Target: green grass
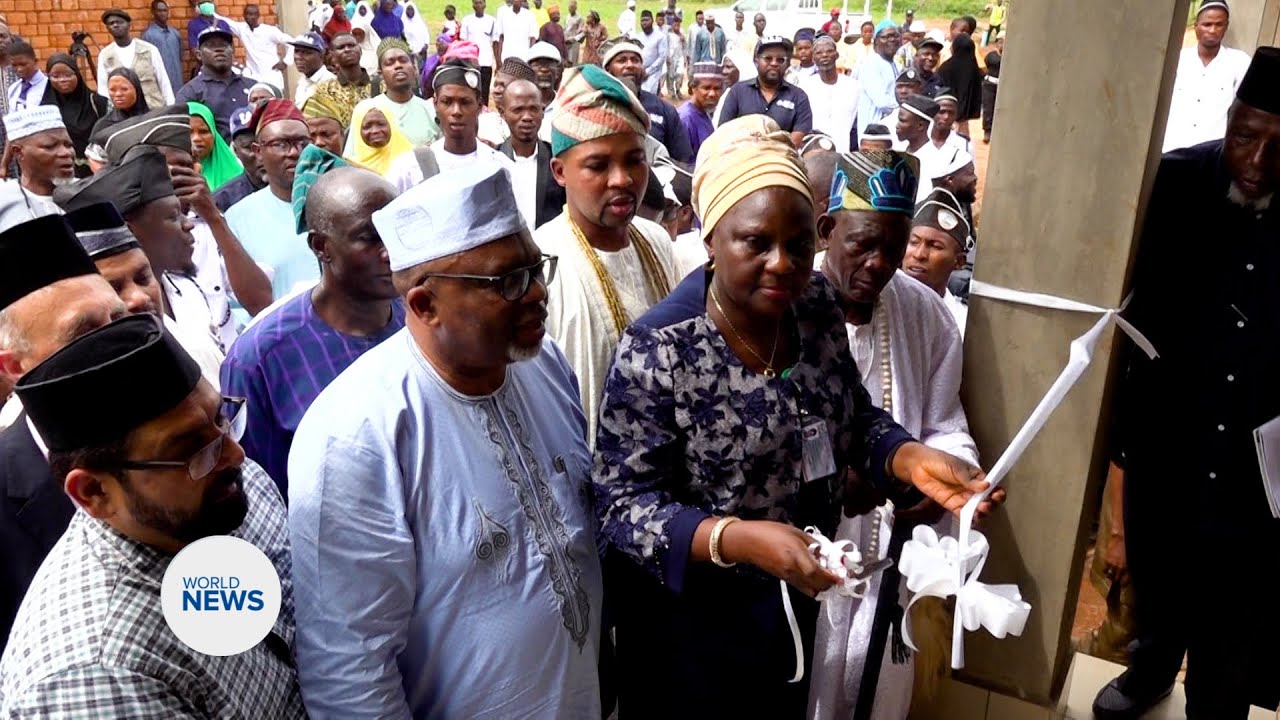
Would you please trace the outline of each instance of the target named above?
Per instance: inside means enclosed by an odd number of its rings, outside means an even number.
[[[985,18],[982,12],[987,0],[895,0],[893,12],[895,19],[901,22],[907,9],[914,8],[918,19],[934,25],[944,25],[952,18],[963,15],[972,15],[979,19],[980,27],[985,27]],[[446,4],[454,4],[460,16],[472,12],[469,0],[418,0],[416,4],[423,13],[433,34],[439,33],[444,17],[443,11]],[[579,12],[584,15],[591,10],[597,10],[611,35],[616,34],[616,20],[626,5],[626,0],[579,0]],[[734,0],[723,0],[716,2],[679,2],[678,6],[685,12],[686,28],[690,24],[693,13],[700,9],[728,7]],[[655,11],[666,5],[665,0],[637,0],[637,12],[648,9]],[[878,20],[884,17],[887,0],[872,0],[872,16]],[[563,23],[568,13],[568,0],[543,0],[545,6],[557,3],[561,10]],[[862,12],[863,0],[849,0],[849,11],[856,15]],[[487,13],[494,15],[504,0],[488,0]],[[824,7],[841,6],[843,1],[823,0]]]

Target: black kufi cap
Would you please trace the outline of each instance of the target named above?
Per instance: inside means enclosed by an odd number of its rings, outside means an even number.
[[[926,96],[918,94],[909,95],[902,103],[901,107],[929,122],[933,120],[939,111],[939,106],[937,102]]]
[[[175,195],[174,189],[163,154],[156,147],[142,146],[134,149],[123,163],[109,166],[93,176],[55,189],[53,200],[68,213],[88,206],[106,202],[112,203],[120,214],[127,215],[153,201]]]
[[[98,274],[95,265],[82,248],[71,227],[61,215],[47,215],[13,226],[0,234],[0,311],[34,291],[65,279],[87,275]]]
[[[200,369],[154,314],[139,314],[126,317],[86,334],[60,349],[21,378],[14,387],[30,419],[51,451],[71,451],[118,440],[139,426],[174,408],[192,391],[201,378]]]
[[[117,208],[110,202],[98,202],[73,210],[64,216],[75,232],[79,242],[91,259],[96,260],[112,256],[140,246],[137,239],[130,230]]]
[[[127,119],[110,127],[93,138],[94,142],[102,146],[110,164],[119,164],[130,150],[141,145],[173,147],[191,153],[190,113],[186,103],[156,109],[142,115]]]
[[[950,235],[958,244],[961,250],[966,250],[971,233],[970,228],[961,204],[952,193],[942,188],[935,188],[916,207],[913,223],[915,225],[936,228]]]
[[[1236,97],[1243,103],[1261,111],[1273,114],[1280,114],[1280,48],[1265,46],[1257,48],[1248,69],[1237,90]]]

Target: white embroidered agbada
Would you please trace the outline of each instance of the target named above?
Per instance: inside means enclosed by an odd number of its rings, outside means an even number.
[[[534,239],[544,253],[559,256],[556,280],[549,285],[547,331],[561,348],[577,376],[583,408],[588,421],[588,444],[594,447],[598,412],[607,373],[620,337],[592,264],[582,251],[569,222],[570,213],[566,212],[535,230]],[[642,263],[633,244],[618,252],[595,251],[608,275],[612,278],[630,324],[663,298],[654,296],[645,277]],[[669,291],[683,278],[677,273],[669,234],[659,225],[637,217],[631,222],[652,248]]]
[[[869,325],[848,327],[851,349],[874,405],[883,407],[882,362],[877,333],[887,321],[892,378],[891,397],[893,418],[924,444],[977,464],[977,452],[959,396],[964,348],[956,325],[941,299],[928,287],[899,270],[881,294]],[[864,599],[842,598],[825,602],[819,613],[808,717],[818,720],[846,720],[853,716],[864,671],[882,574],[875,574]],[[909,709],[914,678],[913,661],[895,665],[887,642],[871,717],[875,720],[905,720]],[[869,532],[865,525],[881,517],[877,511],[855,518],[843,517],[834,539],[852,539],[864,551]],[[890,545],[892,506],[879,524],[881,554]],[[949,515],[936,526],[944,532],[951,530]],[[899,590],[899,600],[904,606],[907,598],[905,583]]]

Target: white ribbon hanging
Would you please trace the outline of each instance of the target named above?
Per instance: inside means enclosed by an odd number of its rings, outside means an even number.
[[[834,586],[818,594],[815,598],[820,602],[838,596],[863,598],[870,584],[870,577],[860,577],[865,571],[860,551],[851,540],[831,541],[815,526],[807,526],[804,531],[815,540],[807,547],[822,568],[844,578],[843,583]],[[804,653],[802,640],[789,595],[787,584],[784,580],[779,580],[784,610],[788,621],[796,654],[796,671],[790,683],[800,682],[804,676]]]
[[[986,538],[971,528],[977,508],[995,490],[1090,364],[1098,341],[1108,326],[1114,322],[1151,358],[1158,357],[1155,349],[1143,335],[1119,314],[1128,303],[1128,297],[1119,309],[1104,308],[1054,296],[1003,288],[973,279],[970,295],[1045,308],[1102,315],[1085,334],[1072,340],[1067,364],[1035,409],[987,474],[988,489],[972,498],[961,511],[958,541],[949,537],[939,540],[931,528],[918,527],[902,550],[900,568],[910,590],[915,593],[903,618],[903,638],[914,651],[909,625],[909,608],[921,597],[956,597],[956,620],[953,624],[952,669],[964,667],[963,631],[984,627],[998,638],[1021,634],[1031,607],[1021,597],[1016,585],[988,585],[977,581],[990,550]]]

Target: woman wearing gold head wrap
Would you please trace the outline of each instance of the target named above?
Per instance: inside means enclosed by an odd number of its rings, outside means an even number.
[[[804,526],[833,533],[848,486],[858,475],[878,492],[906,503],[930,496],[954,512],[985,485],[980,471],[924,447],[870,401],[854,363],[834,291],[812,268],[816,236],[812,193],[797,153],[774,121],[758,114],[726,123],[701,145],[693,185],[693,206],[702,219],[710,263],[687,277],[674,292],[626,330],[610,369],[596,437],[594,482],[603,535],[616,551],[609,557],[619,670],[619,700],[622,717],[803,717],[808,702],[808,682],[792,680],[810,664],[818,605],[810,597],[844,581],[815,562]],[[790,611],[796,620],[797,647],[787,620]]]

